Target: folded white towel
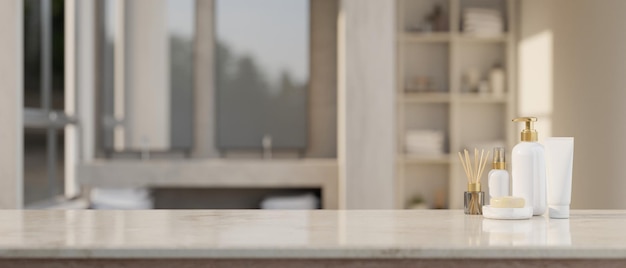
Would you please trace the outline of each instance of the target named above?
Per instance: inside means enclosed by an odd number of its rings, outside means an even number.
[[[319,198],[312,194],[303,194],[305,195],[293,196],[273,196],[267,197],[263,199],[260,205],[261,209],[272,209],[276,210],[295,209],[315,209],[319,208]]]
[[[488,35],[499,34],[504,31],[504,19],[501,11],[496,9],[482,8],[466,8],[463,12],[463,32],[468,33],[483,35]]]
[[[144,209],[153,209],[153,201],[148,189],[142,188],[93,188],[90,193],[90,198],[91,206],[95,209],[117,209],[121,210]]]
[[[405,152],[412,154],[427,155],[439,155],[444,154],[444,150],[445,136],[444,132],[439,130],[407,130],[405,134]]]
[[[494,16],[498,15],[498,16],[502,14],[503,13],[499,10],[498,9],[486,8],[468,7],[463,10],[463,14],[469,14],[486,15],[490,15]]]

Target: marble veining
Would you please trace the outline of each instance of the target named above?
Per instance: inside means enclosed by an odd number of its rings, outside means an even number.
[[[550,219],[546,217],[534,217],[530,220],[491,220],[478,216],[466,216],[460,210],[388,211],[351,210],[343,211],[323,210],[307,211],[213,210],[96,211],[92,210],[42,211],[26,210],[0,210],[0,258],[21,258],[25,257],[44,258],[499,258],[626,258],[626,211],[572,211],[570,219]]]

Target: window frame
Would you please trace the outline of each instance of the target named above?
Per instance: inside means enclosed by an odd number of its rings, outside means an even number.
[[[76,118],[70,115],[64,110],[56,110],[52,108],[53,61],[52,54],[53,39],[52,0],[40,0],[40,39],[41,66],[40,79],[41,108],[23,107],[23,129],[41,129],[46,130],[46,170],[49,192],[53,194],[59,191],[59,187],[57,179],[57,158],[59,149],[57,145],[58,131],[71,125],[75,125],[77,122]],[[65,161],[72,160],[66,151]],[[67,85],[65,88],[65,94],[74,94],[68,91]],[[66,12],[64,15],[66,22],[68,14]],[[49,196],[53,199],[57,196]],[[24,186],[22,191],[26,190]],[[66,103],[66,106],[71,104]]]

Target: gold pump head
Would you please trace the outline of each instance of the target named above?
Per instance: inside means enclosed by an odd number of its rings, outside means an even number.
[[[512,120],[514,122],[525,122],[525,127],[521,132],[521,141],[530,142],[534,142],[538,141],[538,134],[536,130],[535,130],[532,123],[537,121],[537,117],[520,117]]]

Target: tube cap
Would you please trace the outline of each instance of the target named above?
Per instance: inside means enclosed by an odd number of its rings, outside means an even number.
[[[569,218],[569,213],[570,207],[568,206],[549,206],[549,217],[551,218],[560,219],[564,219]]]

